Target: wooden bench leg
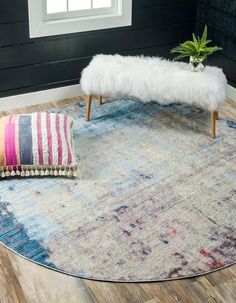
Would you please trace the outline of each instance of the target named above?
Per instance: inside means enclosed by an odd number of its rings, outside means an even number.
[[[218,112],[214,111],[215,112],[211,112],[211,136],[212,138],[216,138],[216,121],[218,117]]]
[[[90,95],[89,94],[86,98],[86,121],[90,121],[90,114],[91,110],[92,96]]]
[[[100,107],[102,104],[102,96],[100,94],[98,98],[99,103]]]

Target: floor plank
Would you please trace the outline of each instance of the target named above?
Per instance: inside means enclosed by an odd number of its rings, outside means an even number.
[[[217,290],[217,289],[212,286],[206,277],[200,277],[195,281],[191,283],[188,284],[187,288],[191,293],[191,295],[195,298],[195,302],[198,303],[206,302],[217,303],[227,303],[224,299],[224,298]]]
[[[55,272],[35,264],[20,257],[9,251],[0,245],[1,266],[0,281],[4,283],[0,283],[0,296],[3,303],[44,303],[46,302],[55,303],[53,302],[62,303],[68,302],[73,303],[98,303],[88,288],[84,284],[84,282],[80,279],[73,278],[63,274]]]
[[[0,245],[0,303],[96,303],[236,303],[236,265],[227,268],[205,276],[191,279],[178,280],[169,282],[127,284],[129,283],[109,283],[84,280],[67,276],[42,267],[24,259],[16,255]],[[232,101],[227,101],[220,112],[220,117],[236,120],[236,104]],[[15,112],[28,112],[47,109],[44,104],[36,107],[19,110]],[[59,104],[64,104],[64,102],[76,102],[82,98],[76,98],[60,102]],[[52,106],[57,106],[58,102],[51,103]]]
[[[25,303],[27,302],[24,292],[21,285],[19,281],[19,276],[15,270],[15,269],[8,254],[7,250],[6,250],[2,248],[1,250],[0,257],[0,297],[2,302],[7,303],[12,303],[16,302]]]

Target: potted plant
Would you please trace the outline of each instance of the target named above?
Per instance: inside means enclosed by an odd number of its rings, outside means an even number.
[[[179,55],[178,56],[174,58],[174,60],[178,60],[187,57],[189,57],[189,66],[191,71],[193,71],[197,72],[202,71],[205,69],[206,61],[207,57],[211,55],[215,52],[219,50],[222,50],[222,48],[217,46],[209,47],[208,44],[213,41],[212,40],[208,40],[207,37],[207,26],[205,25],[204,31],[202,36],[201,38],[197,37],[196,37],[194,33],[192,35],[194,40],[190,41],[186,41],[178,46],[172,49],[170,53],[179,53]]]

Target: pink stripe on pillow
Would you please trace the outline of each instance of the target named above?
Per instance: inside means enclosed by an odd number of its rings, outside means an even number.
[[[51,122],[51,116],[48,112],[46,115],[47,132],[48,136],[48,161],[49,165],[52,165],[53,164],[53,160],[52,143],[52,139]]]
[[[38,153],[39,161],[39,165],[43,165],[44,164],[43,159],[43,155],[42,138],[42,129],[41,114],[39,111],[37,114],[37,124],[38,140]]]
[[[16,149],[15,142],[15,125],[14,120],[12,124],[12,115],[11,115],[8,122],[5,127],[5,151],[6,165],[9,166],[17,165]]]
[[[16,154],[17,162],[19,165],[20,161],[20,154],[19,139],[19,117],[20,116],[16,115],[14,121],[15,119],[15,142]]]
[[[0,118],[0,166],[4,166],[6,165],[5,152],[5,127],[9,117],[7,116],[3,116],[5,117]]]
[[[69,145],[68,137],[67,133],[68,131],[67,129],[68,125],[68,121],[67,116],[64,116],[64,133],[66,141],[68,153],[68,160],[67,164],[70,165],[72,162],[72,152]]]
[[[58,142],[58,165],[61,165],[62,163],[62,142],[60,130],[60,119],[59,114],[56,114],[56,127]]]

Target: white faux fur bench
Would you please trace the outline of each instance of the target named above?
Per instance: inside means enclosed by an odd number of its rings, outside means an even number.
[[[180,62],[172,62],[156,57],[137,57],[114,55],[97,55],[92,60],[88,66],[83,70],[81,80],[81,85],[84,92],[87,96],[87,105],[86,120],[90,121],[90,115],[92,96],[99,96],[99,103],[102,104],[102,96],[118,98],[126,96],[134,97],[146,102],[155,100],[162,104],[179,103],[184,103],[197,106],[207,110],[211,112],[211,135],[214,139],[216,135],[216,121],[218,118],[218,110],[225,100],[227,79],[220,68],[207,66],[203,72],[191,72],[187,64]]]

